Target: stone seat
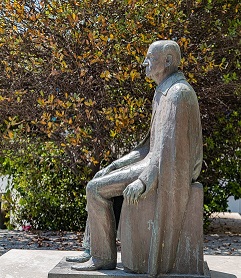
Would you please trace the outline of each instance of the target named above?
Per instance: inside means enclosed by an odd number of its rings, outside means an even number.
[[[157,195],[156,190],[149,192],[145,198],[140,199],[137,204],[128,204],[125,200],[123,204],[121,216],[121,253],[123,266],[130,271],[151,274],[152,272],[150,263],[153,255],[151,250],[152,246],[156,242],[152,242],[155,232],[154,228],[155,214]],[[204,277],[203,262],[203,188],[201,183],[193,183],[191,186],[190,194],[184,219],[182,231],[178,239],[178,248],[176,254],[175,264],[171,270],[170,268],[170,273],[176,273],[190,275],[184,277]],[[157,260],[158,265],[162,263]],[[134,218],[136,222],[132,222]]]

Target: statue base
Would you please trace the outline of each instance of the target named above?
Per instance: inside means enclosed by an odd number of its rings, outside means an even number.
[[[75,263],[67,262],[65,256],[48,274],[48,278],[106,278],[141,278],[150,277],[149,275],[145,274],[140,274],[128,273],[124,271],[121,261],[120,257],[118,257],[117,269],[113,270],[109,270],[89,271],[80,271],[72,270],[71,267],[73,265],[77,263]],[[177,274],[164,274],[158,275],[158,278],[211,278],[211,276],[210,271],[206,262],[204,262],[204,275]]]

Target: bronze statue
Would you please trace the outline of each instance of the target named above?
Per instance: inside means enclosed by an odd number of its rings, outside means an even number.
[[[149,133],[143,141],[132,151],[98,172],[88,184],[86,189],[88,216],[91,240],[91,258],[86,262],[72,266],[72,269],[83,271],[105,269],[115,269],[117,257],[116,244],[116,221],[114,216],[112,199],[117,196],[124,196],[121,227],[122,260],[125,270],[136,273],[147,273],[151,275],[159,275],[169,273],[203,275],[202,232],[202,186],[195,182],[200,174],[202,162],[202,135],[198,102],[195,92],[178,68],[181,60],[180,48],[176,42],[168,40],[160,40],[150,45],[143,64],[146,68],[146,75],[155,81],[157,86],[153,100],[152,115]],[[188,221],[194,221],[196,220],[193,229]],[[196,217],[192,210],[197,210]]]

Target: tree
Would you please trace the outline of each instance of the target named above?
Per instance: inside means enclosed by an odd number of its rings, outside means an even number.
[[[0,127],[2,134],[1,148],[3,155],[8,148],[17,154],[20,145],[25,152],[29,143],[35,145],[46,142],[51,142],[66,154],[64,160],[59,156],[60,160],[77,176],[85,174],[80,187],[84,187],[88,179],[102,166],[131,149],[146,134],[149,124],[154,84],[144,76],[140,66],[150,43],[158,39],[172,39],[177,41],[181,47],[183,55],[181,67],[198,94],[202,116],[205,154],[202,181],[205,187],[205,200],[207,212],[226,208],[227,198],[231,193],[238,197],[241,193],[237,190],[240,180],[240,149],[240,29],[241,21],[238,11],[240,7],[239,1],[213,0],[181,1],[141,1],[130,0],[120,1],[101,0],[83,1],[72,0],[26,1],[3,0],[0,6],[0,72]],[[224,185],[220,186],[220,181],[225,181]]]

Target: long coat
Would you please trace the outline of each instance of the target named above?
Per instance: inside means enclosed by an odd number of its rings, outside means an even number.
[[[147,273],[152,276],[168,273],[183,273],[202,274],[203,270],[202,239],[202,189],[200,184],[194,183],[200,174],[202,162],[202,135],[199,108],[196,94],[181,72],[177,72],[170,76],[157,87],[153,101],[153,108],[150,133],[149,148],[149,164],[139,177],[146,188],[144,193],[138,203],[129,205],[125,201],[122,211],[121,235],[122,247],[122,260],[125,267],[134,272]]]

